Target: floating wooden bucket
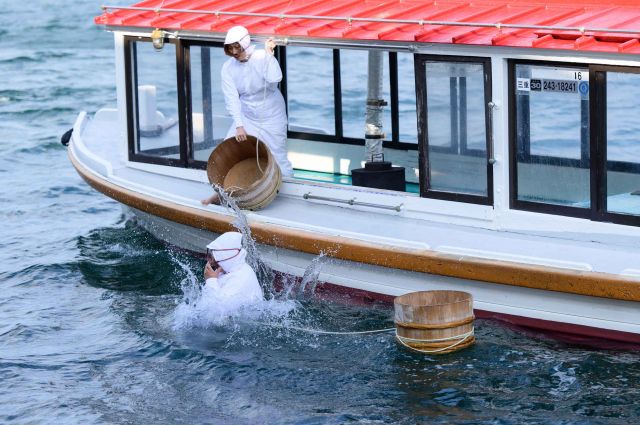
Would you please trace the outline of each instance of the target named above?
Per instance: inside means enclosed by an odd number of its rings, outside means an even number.
[[[469,346],[475,342],[474,329],[473,299],[471,294],[465,292],[440,290],[436,291],[425,291],[409,293],[395,298],[394,303],[396,330],[396,336],[398,341],[408,348],[428,354],[443,354],[453,352]]]
[[[256,210],[263,208],[273,201],[279,190],[281,183],[281,172],[274,158],[264,143],[260,141],[256,150],[256,137],[248,136],[246,141],[239,142],[233,137],[225,140],[212,151],[207,164],[207,173],[209,182],[220,186],[231,195],[239,207],[243,209]]]

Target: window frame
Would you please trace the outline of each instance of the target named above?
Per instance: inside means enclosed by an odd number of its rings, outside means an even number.
[[[308,132],[302,132],[287,130],[287,137],[303,140],[365,146],[364,130],[362,138],[346,137],[343,133],[342,88],[340,50],[353,50],[328,47],[316,47],[312,48],[332,50],[332,59],[334,106],[334,114],[335,130],[334,134],[320,134]],[[399,105],[398,82],[398,69],[397,52],[383,51],[388,54],[390,96],[389,103],[391,118],[391,139],[383,139],[383,148],[409,151],[411,150],[418,151],[419,137],[416,141],[417,143],[401,142],[399,136]],[[281,46],[278,58],[282,69],[283,77],[281,87],[288,113],[287,67],[286,47]]]
[[[512,209],[579,218],[591,218],[591,208],[585,208],[522,200],[517,199],[518,193],[518,173],[517,168],[518,160],[522,158],[534,164],[545,162],[558,166],[577,168],[590,168],[592,163],[587,159],[592,156],[590,148],[585,152],[584,142],[581,140],[581,159],[539,155],[530,155],[530,145],[528,151],[522,153],[518,152],[517,131],[516,91],[515,86],[517,65],[533,65],[547,67],[555,67],[585,69],[589,70],[589,64],[569,62],[526,60],[508,59],[508,71],[509,139],[508,143],[509,151],[509,188],[510,208]],[[591,127],[593,117],[592,103],[591,76],[589,71],[590,92],[589,97],[589,124]],[[589,151],[589,156],[585,159],[585,153]],[[591,134],[587,132],[590,142]],[[592,193],[592,186],[589,191]]]
[[[188,147],[187,168],[199,169],[206,170],[207,166],[207,161],[203,161],[195,160],[193,157],[195,150],[193,143],[192,101],[193,102],[192,90],[191,47],[205,47],[222,48],[225,44],[221,41],[210,41],[186,39],[188,40],[183,40],[182,46],[183,44],[185,62],[184,66],[185,70],[185,113],[188,118],[188,133],[189,137],[187,143]]]
[[[137,43],[149,43],[149,48],[153,49],[151,37],[139,36],[124,36],[125,91],[125,97],[127,122],[128,156],[128,161],[187,168],[187,153],[186,134],[187,118],[184,113],[185,103],[185,91],[180,89],[185,82],[184,55],[181,40],[165,38],[163,43],[175,45],[175,54],[177,101],[179,134],[178,147],[179,159],[161,157],[139,152],[140,143],[139,128],[139,108],[137,100],[137,92],[133,88],[138,86],[138,74]]]
[[[606,211],[607,184],[606,179],[606,128],[607,124],[606,109],[606,72],[618,72],[640,74],[640,67],[568,62],[509,59],[508,64],[509,139],[509,178],[510,209],[587,219],[592,221],[609,222],[617,224],[640,226],[640,215],[636,216]],[[590,143],[587,159],[583,143],[581,143],[581,159],[534,155],[524,156],[533,163],[552,160],[554,165],[589,169],[589,183],[590,207],[584,208],[519,200],[517,198],[517,162],[520,157],[517,151],[517,124],[515,78],[515,68],[517,64],[549,66],[588,69],[589,75],[589,127],[587,131]],[[640,173],[640,164],[628,163],[621,161],[610,161],[611,171],[630,171]]]
[[[593,220],[616,223],[625,225],[640,226],[640,214],[633,215],[607,211],[607,197],[608,193],[607,180],[607,110],[606,98],[607,82],[606,76],[608,72],[631,74],[640,74],[640,67],[593,64],[589,65],[590,77],[596,83],[594,88],[590,88],[590,93],[594,98],[591,114],[597,112],[596,121],[591,121],[591,139],[596,143],[592,143],[592,153],[595,163],[591,178],[592,191],[591,195],[592,199]],[[610,161],[611,171],[628,171],[640,173],[640,163],[628,163],[621,161]]]
[[[474,204],[493,206],[494,202],[494,188],[493,165],[490,160],[493,151],[492,118],[492,110],[489,105],[492,101],[492,70],[490,57],[460,56],[421,54],[414,54],[414,60],[416,87],[416,91],[419,157],[420,197]],[[426,61],[470,63],[482,64],[484,73],[485,127],[486,149],[484,153],[486,157],[487,195],[483,196],[465,193],[434,190],[429,187],[430,170],[429,169],[427,104]],[[436,147],[435,151],[444,152],[458,153],[458,145],[452,144],[452,147]],[[461,149],[459,155],[482,156],[482,151],[467,149]],[[473,151],[477,153],[468,154]]]

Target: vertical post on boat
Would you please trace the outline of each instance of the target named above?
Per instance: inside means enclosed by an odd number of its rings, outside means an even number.
[[[381,160],[383,153],[383,148],[382,143],[384,136],[382,118],[383,107],[387,104],[382,98],[383,84],[383,52],[376,50],[371,50],[368,54],[368,86],[365,125],[365,137],[366,161],[372,161],[376,159]]]
[[[523,92],[515,94],[517,104],[516,108],[517,116],[516,120],[517,124],[516,132],[517,148],[516,152],[517,156],[517,161],[529,161],[531,153],[530,138],[530,97],[528,92]],[[526,78],[531,78],[531,72],[529,68],[525,68],[525,72],[518,73],[517,77]]]
[[[459,125],[458,92],[458,76],[450,77],[450,120],[451,144],[451,148],[454,153],[458,154],[459,140]]]
[[[382,98],[383,90],[383,52],[371,49],[368,54],[368,86],[365,119],[365,150],[366,160],[364,168],[355,168],[351,170],[352,185],[400,191],[406,190],[405,179],[405,167],[394,167],[390,161],[385,161],[383,154],[383,140],[385,136],[383,130],[383,108],[388,103]]]
[[[213,141],[213,127],[212,104],[211,81],[211,73],[210,48],[202,46],[201,49],[201,69],[202,91],[202,101],[204,141],[205,143]]]
[[[466,76],[461,76],[458,78],[459,82],[459,137],[460,153],[463,153],[468,150],[467,143],[467,99]]]
[[[589,165],[590,148],[589,141],[589,101],[588,97],[581,99],[581,162],[583,167],[588,167]]]

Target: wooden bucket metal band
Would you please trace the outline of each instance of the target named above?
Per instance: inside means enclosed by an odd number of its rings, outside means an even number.
[[[446,329],[473,323],[475,318],[472,314],[472,316],[456,322],[452,322],[441,324],[430,324],[412,323],[408,323],[396,321],[395,324],[400,327],[412,329]]]

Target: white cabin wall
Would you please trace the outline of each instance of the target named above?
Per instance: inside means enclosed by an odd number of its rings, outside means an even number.
[[[118,149],[121,161],[128,161],[127,120],[126,87],[125,54],[124,43],[124,35],[118,32],[114,32],[115,62],[116,86],[116,91],[118,110],[118,122],[119,128]]]

